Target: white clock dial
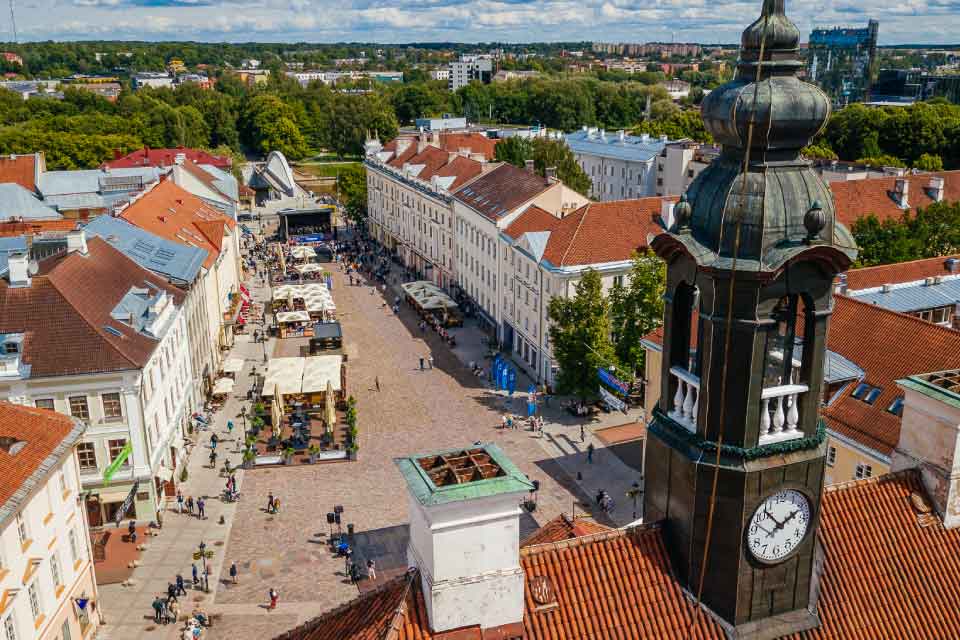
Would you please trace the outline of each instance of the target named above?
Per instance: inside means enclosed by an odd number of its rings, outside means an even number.
[[[803,540],[808,529],[811,515],[809,501],[802,493],[794,490],[783,490],[766,498],[755,511],[747,529],[747,541],[748,547],[753,556],[762,561],[773,562],[782,559],[792,552]]]

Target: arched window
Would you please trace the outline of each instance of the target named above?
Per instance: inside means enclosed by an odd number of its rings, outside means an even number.
[[[761,399],[759,440],[761,444],[803,436],[799,428],[800,417],[798,400],[801,394],[806,392],[808,375],[803,366],[803,351],[805,346],[805,338],[811,334],[810,330],[812,315],[802,296],[797,294],[790,294],[780,299],[771,312],[772,325],[767,333]]]

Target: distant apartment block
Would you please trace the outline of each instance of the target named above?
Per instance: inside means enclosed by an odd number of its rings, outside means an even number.
[[[461,56],[460,60],[451,63],[449,68],[448,89],[452,91],[456,91],[474,81],[478,81],[488,85],[491,81],[493,74],[493,59],[488,55],[472,55],[470,56]]]
[[[593,43],[592,48],[593,52],[636,57],[652,56],[666,58],[673,56],[696,57],[700,56],[703,48],[697,43],[657,43],[653,42],[644,44],[630,43]]]
[[[134,75],[132,79],[134,91],[145,87],[162,88],[166,87],[168,88],[173,86],[174,79],[172,75],[166,72],[141,72]]]

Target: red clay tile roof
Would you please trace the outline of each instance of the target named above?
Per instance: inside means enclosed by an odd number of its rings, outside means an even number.
[[[866,383],[883,390],[872,406],[850,395],[856,385],[848,385],[841,395],[823,410],[823,416],[831,428],[886,455],[891,454],[899,439],[901,419],[887,410],[895,398],[903,394],[894,381],[908,376],[926,372],[960,368],[960,332],[844,296],[834,296],[835,306],[829,330],[827,345],[829,349],[852,361],[864,370]]]
[[[548,184],[544,177],[503,162],[497,167],[460,188],[454,195],[455,198],[491,220],[495,221],[557,184]]]
[[[513,220],[504,232],[515,240],[519,239],[524,233],[533,232],[551,231],[557,227],[560,223],[560,218],[533,204]]]
[[[307,622],[279,636],[274,640],[384,640],[391,637],[400,640],[426,640],[432,636],[422,630],[427,628],[425,607],[422,598],[419,576],[414,570],[403,575],[386,581],[383,585],[362,595],[356,599]],[[412,624],[407,618],[415,621],[418,616],[423,616],[422,624]]]
[[[0,222],[0,237],[5,237],[38,234],[48,232],[68,232],[76,229],[81,220],[73,219],[64,219],[60,220],[42,220],[19,222]]]
[[[228,156],[218,156],[199,149],[183,148],[151,149],[145,147],[113,160],[103,163],[103,167],[114,168],[128,168],[145,166],[164,167],[169,167],[176,164],[176,156],[181,153],[189,160],[198,164],[209,164],[228,171],[232,166],[232,159]]]
[[[566,514],[561,514],[546,523],[520,542],[520,548],[536,545],[558,542],[578,537],[611,531],[611,528],[601,524],[586,516],[578,516],[573,522]]]
[[[39,377],[125,370],[143,367],[148,361],[158,342],[113,319],[111,312],[132,287],[141,288],[148,283],[172,295],[176,304],[182,304],[184,294],[161,277],[144,269],[102,239],[94,237],[87,239],[88,254],[65,253],[43,260],[29,287],[11,288],[5,280],[0,281],[0,333],[24,333],[23,361],[31,366],[30,377]],[[106,330],[106,326],[112,327],[119,335]]]
[[[890,195],[894,190],[897,177],[883,177],[860,180],[831,182],[830,187],[833,193],[837,220],[850,228],[857,219],[872,214],[881,220],[890,219],[899,219],[904,213]],[[903,176],[908,182],[908,203],[911,209],[918,207],[924,208],[935,202],[930,196],[929,185],[931,176],[944,178],[944,202],[960,202],[960,171],[946,171],[924,174]]]
[[[882,265],[851,270],[846,273],[847,290],[852,291],[877,287],[887,284],[905,283],[922,280],[928,277],[950,275],[954,272],[949,271],[946,265],[946,261],[949,257],[960,258],[960,255],[924,259],[887,265]]]
[[[167,178],[122,211],[120,217],[137,226],[156,235],[185,245],[198,247],[207,251],[204,267],[209,269],[219,256],[223,237],[223,226],[233,229],[236,223],[221,212],[207,204],[203,200],[181,188]]]
[[[446,150],[455,152],[463,148],[470,149],[470,153],[479,153],[483,154],[484,158],[489,161],[494,159],[495,155],[495,148],[499,140],[492,139],[481,133],[440,133],[440,139],[442,148]]]
[[[24,155],[4,155],[0,156],[0,183],[16,183],[33,193],[37,191],[35,182],[36,174],[36,154],[26,154]]]
[[[553,228],[543,258],[558,267],[592,264],[629,260],[636,251],[646,247],[648,236],[662,233],[663,227],[653,216],[659,216],[663,197],[651,197],[640,199],[589,203],[567,215]]]
[[[447,190],[452,192],[458,189],[468,181],[481,174],[484,167],[480,162],[467,158],[458,155],[453,161],[449,162],[438,170],[436,174],[439,177],[454,177],[455,179]]]
[[[939,517],[928,527],[919,526],[917,512],[911,503],[911,494],[927,495],[916,469],[828,487],[822,500],[820,534],[825,556],[825,570],[821,579],[818,607],[821,623],[819,628],[794,637],[821,640],[899,638],[932,639],[960,638],[960,529],[945,530]]]
[[[0,448],[0,505],[5,504],[57,449],[77,427],[77,423],[71,418],[53,411],[12,404],[8,402],[0,402],[0,437],[27,443],[13,456],[8,450]],[[73,438],[79,437],[79,432]]]
[[[946,530],[937,516],[930,517],[928,526],[922,526],[912,500],[929,500],[916,469],[825,488],[821,504],[819,536],[825,556],[818,605],[820,627],[787,637],[791,640],[841,640],[890,638],[953,639],[960,635],[960,529]],[[672,572],[659,524],[655,523],[520,549],[520,562],[526,574],[524,640],[641,640],[722,639],[727,636],[706,612],[700,614],[696,628],[691,629],[693,606],[689,595],[680,588]],[[283,635],[278,640],[439,640],[444,634],[430,634],[417,572],[412,572],[395,579],[345,605]],[[528,581],[537,575],[549,578],[558,606],[545,609],[533,601]]]

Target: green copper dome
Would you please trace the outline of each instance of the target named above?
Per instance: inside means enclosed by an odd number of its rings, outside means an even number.
[[[719,157],[693,181],[686,194],[690,209],[684,224],[675,226],[668,235],[703,265],[729,266],[738,235],[738,268],[760,271],[775,270],[804,251],[813,249],[845,270],[857,253],[851,233],[836,221],[832,195],[828,186],[799,153],[822,128],[830,115],[830,101],[820,89],[797,78],[799,31],[784,13],[784,0],[764,0],[762,15],[743,32],[737,75],[732,81],[712,91],[702,102],[702,114],[706,127],[723,149]],[[817,222],[817,233],[811,233],[807,225]],[[659,244],[671,244],[665,237]]]

